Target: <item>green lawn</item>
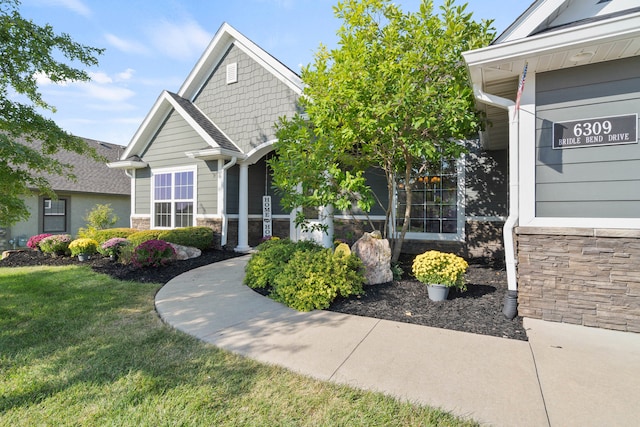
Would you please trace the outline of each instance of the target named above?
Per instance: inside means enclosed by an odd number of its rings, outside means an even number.
[[[282,369],[261,364],[205,344],[162,323],[154,310],[153,299],[159,285],[116,281],[105,275],[93,273],[88,267],[35,267],[31,268],[0,268],[0,426],[62,425],[181,426],[245,425],[250,426],[320,426],[324,425],[347,426],[477,425],[471,422],[459,420],[443,412],[399,402],[385,396],[307,378]]]

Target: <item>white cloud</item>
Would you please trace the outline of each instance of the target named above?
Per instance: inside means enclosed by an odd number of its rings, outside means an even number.
[[[80,0],[42,0],[42,3],[51,6],[61,6],[74,12],[82,16],[87,17],[92,15],[91,9]]]
[[[117,74],[116,75],[116,80],[119,81],[125,81],[130,80],[133,76],[135,72],[135,70],[130,68],[127,68],[126,70]]]
[[[149,52],[147,48],[142,44],[138,42],[124,39],[117,36],[113,34],[107,33],[105,36],[106,41],[112,46],[121,51],[125,53],[138,54],[148,54]]]
[[[101,84],[108,84],[113,82],[113,79],[103,72],[88,72],[89,76],[93,82]]]
[[[113,85],[104,85],[92,83],[87,83],[80,86],[85,93],[85,94],[94,100],[108,102],[122,102],[133,97],[136,93],[129,89],[115,86]]]
[[[181,60],[191,60],[200,56],[213,37],[194,20],[190,20],[180,23],[176,23],[163,20],[148,31],[148,34],[157,51],[171,58]]]

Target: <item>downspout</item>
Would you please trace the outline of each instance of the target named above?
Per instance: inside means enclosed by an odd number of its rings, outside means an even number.
[[[517,290],[516,257],[513,230],[518,225],[519,216],[519,121],[515,106],[515,102],[505,98],[483,92],[478,86],[474,85],[474,93],[477,100],[483,103],[507,110],[509,119],[509,214],[503,228],[503,235],[505,250],[505,260],[507,272],[508,290],[504,303],[503,314],[509,319],[513,319],[517,313]]]
[[[222,175],[223,179],[222,186],[222,190],[224,194],[224,202],[221,211],[222,220],[221,229],[221,247],[223,248],[227,244],[228,222],[227,211],[227,207],[226,182],[227,170],[234,166],[237,161],[237,156],[234,156],[229,163],[223,165],[222,170]]]

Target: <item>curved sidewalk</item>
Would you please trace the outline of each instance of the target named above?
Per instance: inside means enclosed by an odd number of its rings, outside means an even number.
[[[469,417],[485,424],[500,426],[595,426],[634,425],[640,417],[640,334],[624,333],[564,324],[525,319],[529,342],[499,338],[324,311],[300,313],[262,296],[242,284],[247,256],[227,260],[190,271],[171,280],[156,294],[156,309],[163,320],[178,329],[214,345],[262,362],[279,365],[308,376],[384,393],[414,402],[442,408],[459,416]]]

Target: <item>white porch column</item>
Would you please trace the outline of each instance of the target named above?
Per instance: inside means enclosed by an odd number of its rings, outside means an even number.
[[[324,247],[327,248],[333,248],[334,229],[333,212],[333,205],[329,205],[322,208],[320,214],[320,218],[321,222],[326,228],[326,232],[323,232],[321,245]]]
[[[239,203],[238,234],[238,245],[235,249],[236,252],[248,252],[251,248],[248,244],[248,168],[248,164],[240,163],[239,166]]]

